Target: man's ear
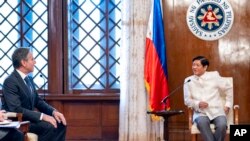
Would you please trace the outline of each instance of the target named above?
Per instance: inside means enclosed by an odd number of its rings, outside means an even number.
[[[25,60],[21,60],[21,66],[26,66],[26,61]]]
[[[204,66],[204,69],[207,70],[208,66],[206,66],[208,65]]]

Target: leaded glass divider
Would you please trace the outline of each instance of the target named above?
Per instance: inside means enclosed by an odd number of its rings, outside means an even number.
[[[87,90],[107,90],[118,89],[121,87],[119,86],[120,80],[119,67],[120,53],[119,53],[121,34],[121,0],[69,0],[68,3],[68,25],[69,29],[68,33],[69,53],[69,82],[69,88],[74,90],[78,90],[82,89]]]
[[[2,89],[2,85],[4,80],[13,70],[11,63],[11,56],[14,50],[19,47],[27,47],[31,48],[34,57],[37,63],[36,63],[34,71],[32,75],[34,80],[37,85],[36,88],[39,89],[47,89],[48,63],[48,23],[48,15],[47,0],[8,0],[0,2],[0,24],[1,22],[0,29],[0,67],[0,89]],[[44,77],[40,77],[41,74]]]

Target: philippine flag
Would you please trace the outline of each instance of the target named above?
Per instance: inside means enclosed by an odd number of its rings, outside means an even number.
[[[169,98],[168,100],[167,98],[166,105],[160,102],[165,98],[165,96],[169,95],[169,92],[167,78],[167,70],[166,49],[164,31],[162,12],[161,7],[162,7],[161,0],[152,0],[152,7],[149,20],[146,39],[145,59],[144,74],[145,84],[149,97],[149,110],[152,111],[166,110],[170,108]]]

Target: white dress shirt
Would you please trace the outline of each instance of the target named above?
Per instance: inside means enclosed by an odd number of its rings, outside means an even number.
[[[226,106],[227,107],[232,108],[233,102],[233,86],[227,81],[221,77],[217,71],[212,71],[214,72],[206,72],[201,76],[200,77],[195,75],[190,76],[186,78],[184,82],[188,81],[190,78],[191,82],[185,84],[184,87],[184,102],[186,106],[191,107],[195,110],[194,111],[193,120],[200,116],[208,116],[210,120],[222,115],[225,115],[224,107]],[[200,109],[198,103],[202,101],[206,102],[208,103],[208,107],[204,109]],[[225,104],[222,100],[222,96],[221,98],[220,92],[222,92],[226,95],[226,99]]]

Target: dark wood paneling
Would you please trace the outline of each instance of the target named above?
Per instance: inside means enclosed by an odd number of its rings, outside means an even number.
[[[101,141],[118,141],[119,115],[119,95],[115,94],[116,95],[102,95],[98,94],[94,95],[95,94],[87,95],[69,95],[52,94],[46,96],[46,100],[57,109],[60,108],[60,111],[64,114],[67,121],[67,141],[73,140],[78,141],[88,141],[92,140]]]
[[[119,122],[118,124],[119,120],[119,117],[117,117],[117,114],[111,114],[114,113],[119,113],[119,109],[115,106],[117,106],[117,103],[103,102],[102,105],[102,113],[103,111],[102,115],[103,113],[102,124],[104,126],[118,126]],[[117,122],[114,122],[115,121]]]
[[[73,126],[68,126],[67,129],[67,135],[66,139],[69,140],[75,140],[79,141],[84,140],[102,140],[102,135],[101,133],[102,129],[101,127],[81,126],[77,127]]]
[[[102,105],[102,131],[103,139],[106,140],[113,141],[118,140],[119,126],[119,103],[118,101],[116,102],[103,102]]]
[[[101,125],[101,114],[100,103],[94,102],[82,102],[78,101],[80,102],[64,102],[64,108],[65,116],[67,119],[68,124],[74,126],[96,126]]]
[[[249,106],[250,94],[249,96],[250,72],[249,50],[250,42],[250,27],[249,29],[250,22],[249,18],[250,14],[249,7],[247,10],[247,7],[250,3],[249,1],[237,1],[229,0],[233,8],[235,17],[233,26],[229,33],[221,39],[214,41],[204,41],[194,36],[189,30],[186,24],[186,14],[188,7],[193,1],[164,1],[164,17],[167,45],[167,53],[168,65],[169,79],[170,91],[172,90],[182,83],[185,77],[192,75],[191,64],[191,59],[197,55],[202,55],[207,56],[211,64],[208,70],[218,70],[222,76],[232,76],[234,79],[234,95],[235,103],[239,103],[241,107],[240,113],[241,117],[240,122],[245,123],[250,123],[250,116],[242,116],[244,115],[249,115],[250,111],[245,108]],[[184,109],[182,90],[181,90],[171,97],[171,108]],[[185,121],[186,120],[179,116],[179,120]]]
[[[49,31],[48,38],[48,79],[48,89],[50,93],[63,93],[63,54],[63,50],[61,49],[63,46],[63,33],[62,16],[63,16],[62,12],[63,8],[62,7],[62,2],[64,1],[56,0],[48,0],[48,15],[49,17],[48,22],[49,26],[48,33]]]
[[[198,55],[205,55],[210,61],[209,71],[218,70],[222,76],[231,76],[234,80],[234,102],[240,105],[240,123],[246,123],[250,124],[250,111],[248,110],[250,98],[250,25],[250,8],[249,10],[250,1],[242,1],[228,0],[231,4],[234,11],[234,22],[232,27],[228,34],[220,39],[215,41],[204,41],[194,36],[189,30],[186,23],[186,15],[188,7],[193,1],[163,0],[164,13],[165,35],[166,33],[167,48],[168,78],[170,90],[171,91],[183,83],[185,77],[192,75],[191,65],[192,58]],[[187,141],[191,139],[188,133],[188,122],[187,110],[184,104],[183,95],[183,90],[181,89],[170,98],[171,109],[182,109],[186,113],[183,115],[170,118],[170,127],[172,124],[172,133],[170,130],[170,140],[174,140]],[[182,124],[180,127],[178,123]]]

